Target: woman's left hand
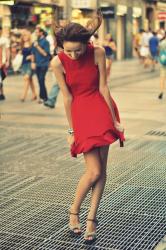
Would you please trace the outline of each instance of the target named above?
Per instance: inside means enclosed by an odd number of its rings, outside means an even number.
[[[31,68],[32,70],[36,70],[36,65],[33,61],[31,64]]]
[[[26,57],[26,60],[31,60],[32,58],[32,56],[30,55]]]
[[[70,146],[74,143],[74,135],[68,135],[67,138],[67,142],[68,142]]]

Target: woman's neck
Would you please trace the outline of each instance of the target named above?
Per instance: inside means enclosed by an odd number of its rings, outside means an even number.
[[[24,41],[24,46],[22,47],[28,48],[26,47],[31,47],[31,45],[29,41],[25,42]]]

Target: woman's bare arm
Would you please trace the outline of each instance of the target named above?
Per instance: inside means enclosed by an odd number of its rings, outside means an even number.
[[[113,51],[116,51],[117,49],[116,45],[114,41],[112,41],[111,43],[110,41],[110,46]]]
[[[57,81],[62,93],[63,97],[64,105],[66,113],[67,118],[69,125],[70,128],[73,128],[72,121],[71,112],[71,108],[72,96],[68,89],[68,88],[65,81],[64,73],[62,65],[60,60],[58,56],[55,56],[51,62],[51,67],[56,77]]]
[[[122,126],[119,123],[116,118],[115,114],[111,97],[108,85],[107,86],[106,75],[106,64],[105,51],[104,49],[100,47],[96,47],[95,50],[95,61],[97,65],[98,63],[99,73],[99,90],[102,95],[104,98],[110,109],[112,116],[115,128],[121,132],[124,130]]]
[[[107,84],[106,75],[106,65],[105,50],[101,47],[95,47],[95,61],[97,65],[98,63],[99,73],[99,90],[102,95],[103,96],[111,111],[112,117],[114,122],[116,122],[115,112],[114,111],[112,103],[109,89]]]

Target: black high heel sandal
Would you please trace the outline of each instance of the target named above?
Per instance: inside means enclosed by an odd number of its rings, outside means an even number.
[[[163,92],[161,92],[158,97],[160,99],[164,98],[163,97]]]
[[[124,147],[124,142],[120,139],[119,138],[120,147]]]
[[[70,232],[72,236],[80,236],[82,232],[81,231],[81,223],[78,223],[73,225],[69,224],[69,226]],[[69,211],[69,215],[73,215],[78,216],[80,215],[77,213],[73,213]]]
[[[84,235],[85,244],[92,244],[97,239],[97,235],[96,231],[88,232],[87,230]],[[96,219],[87,219],[87,221],[91,221],[96,224],[96,228],[98,225],[98,220]],[[90,237],[93,239],[88,239]]]

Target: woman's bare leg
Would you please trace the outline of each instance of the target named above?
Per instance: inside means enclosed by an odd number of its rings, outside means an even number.
[[[96,182],[92,188],[91,206],[90,209],[89,214],[89,218],[96,218],[97,210],[99,206],[100,200],[102,196],[104,190],[106,179],[106,172],[107,162],[109,146],[102,146],[104,147],[100,147],[99,150],[101,165],[102,169],[101,170],[101,175],[97,182]]]
[[[106,174],[107,160],[108,156],[109,146],[104,146],[102,147],[98,148],[100,157],[101,165],[101,175],[97,182],[96,182],[92,188],[91,206],[88,214],[88,218],[91,219],[95,219],[97,214],[97,212],[100,202],[104,189],[106,181]],[[91,221],[87,221],[87,232],[91,232],[96,231],[96,225],[95,223]],[[91,237],[89,237],[89,240],[91,240]]]
[[[160,91],[163,92],[164,92],[165,84],[165,78],[164,77],[160,77]]]
[[[71,207],[70,211],[74,213],[78,213],[80,209],[81,205],[87,194],[91,188],[97,181],[100,178],[101,174],[101,161],[98,147],[84,154],[85,161],[86,165],[86,170],[84,174],[81,178],[79,182],[77,187],[74,201]],[[79,219],[78,216],[72,215],[70,217],[70,224],[73,225],[79,223]]]
[[[36,94],[34,82],[32,76],[30,79],[30,86],[32,93],[32,100],[35,100],[37,96]]]
[[[29,87],[30,83],[30,79],[28,75],[25,75],[24,78],[24,88],[23,93],[21,99],[23,101],[26,99]]]
[[[160,76],[160,93],[158,97],[160,99],[164,98],[163,97],[165,85],[166,77]]]

